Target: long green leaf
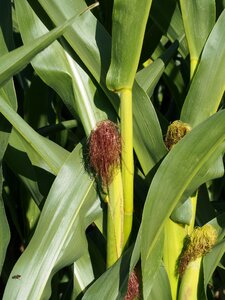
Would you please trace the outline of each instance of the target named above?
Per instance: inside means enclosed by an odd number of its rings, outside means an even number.
[[[16,130],[23,138],[24,142],[26,142],[28,146],[34,149],[36,154],[40,156],[45,164],[46,169],[54,174],[57,174],[68,154],[68,152],[64,149],[53,142],[43,137],[36,132],[16,113],[7,103],[0,95],[0,111]],[[39,164],[38,167],[42,167]]]
[[[211,0],[189,1],[180,0],[181,9],[184,26],[187,40],[189,48],[191,64],[191,75],[193,75],[199,59],[202,50],[208,36],[213,27],[215,22],[216,12],[215,1]]]
[[[225,89],[225,18],[225,11],[223,11],[216,23],[204,47],[200,62],[192,82],[181,113],[181,119],[194,127],[195,126],[216,112],[218,108]]]
[[[5,82],[7,82],[13,75],[17,73],[21,70],[40,52],[48,46],[55,40],[61,36],[75,20],[80,14],[76,14],[76,15],[64,23],[43,36],[32,41],[32,44],[24,45],[4,55],[0,59],[0,86],[3,86]]]
[[[118,91],[125,88],[132,88],[140,57],[144,35],[147,21],[152,1],[153,0],[142,0],[141,2],[137,0],[115,0],[113,8],[112,33],[112,41],[111,62],[107,77],[107,85],[109,89]]]
[[[39,76],[60,95],[73,116],[80,118],[87,134],[87,136],[95,126],[98,121],[107,118],[107,115],[101,110],[97,108],[97,106],[109,111],[107,104],[102,94],[98,93],[97,90],[88,74],[84,71],[68,52],[64,50],[62,46],[56,41],[32,60],[32,65]],[[25,43],[30,43],[35,37],[40,36],[49,31],[46,28],[37,16],[32,10],[27,1],[16,1],[16,9],[18,21],[22,36]],[[98,98],[96,106],[94,101],[97,97]]]
[[[73,298],[74,299],[75,299],[83,292],[84,292],[87,287],[94,279],[94,275],[91,262],[89,253],[84,253],[82,257],[77,260],[73,265],[74,279]]]
[[[154,272],[152,268],[152,255],[155,251],[158,239],[163,229],[165,221],[169,216],[187,188],[202,167],[210,158],[220,156],[217,150],[225,138],[225,111],[221,111],[194,129],[181,141],[171,150],[158,169],[150,187],[143,213],[143,218],[141,226],[141,251],[142,263],[144,296],[149,293],[149,287],[144,285],[149,282],[149,276],[153,276]]]
[[[134,112],[133,117],[134,128],[136,129],[136,137],[134,140],[134,148],[138,155],[140,162],[145,174],[147,174],[154,165],[165,155],[167,151],[164,144],[162,135],[158,119],[152,103],[148,96],[138,84],[134,82],[133,97],[133,108]],[[148,138],[146,141],[146,136]]]
[[[162,264],[156,274],[150,296],[147,298],[150,300],[156,300],[160,299],[167,300],[172,300],[170,286],[167,274],[163,265]]]
[[[12,271],[7,284],[3,299],[37,299],[49,299],[51,292],[51,278],[61,268],[75,261],[81,257],[87,249],[87,244],[85,236],[85,231],[88,225],[94,221],[101,211],[99,202],[92,181],[84,170],[81,157],[81,148],[79,145],[71,154],[61,169],[53,184],[45,203],[34,235],[25,251],[17,262]],[[20,280],[13,279],[13,276],[18,274],[21,276]]]

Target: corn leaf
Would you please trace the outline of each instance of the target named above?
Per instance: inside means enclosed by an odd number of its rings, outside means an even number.
[[[220,155],[217,150],[225,138],[224,132],[225,126],[224,118],[225,112],[221,111],[211,118],[191,131],[183,140],[172,149],[160,166],[153,180],[149,190],[143,214],[143,218],[141,228],[141,252],[143,271],[143,282],[144,296],[149,295],[149,285],[157,269],[156,268],[152,254],[154,255],[160,233],[162,232],[164,223],[169,216],[187,188],[202,167],[210,158],[214,157],[214,159]],[[207,132],[207,136],[204,136],[204,132]],[[155,272],[152,267],[154,263]],[[180,163],[182,160],[182,166]]]
[[[188,123],[193,127],[195,126],[216,112],[218,108],[224,92],[225,86],[225,72],[224,74],[225,66],[225,11],[223,11],[216,23],[205,45],[198,68],[195,74],[183,106],[181,114],[181,118],[183,121]]]
[[[112,33],[112,39],[111,62],[107,77],[107,85],[110,90],[114,90],[116,91],[125,88],[132,88],[140,57],[145,30],[152,0],[145,0],[141,1],[135,0],[115,0],[113,8]]]
[[[66,161],[55,180],[49,193],[44,206],[35,232],[27,248],[14,267],[7,284],[3,299],[49,299],[51,292],[51,277],[61,268],[79,259],[87,249],[87,244],[85,236],[85,231],[88,225],[96,219],[100,212],[100,202],[98,202],[95,190],[93,187],[93,182],[85,172],[83,166],[80,155],[82,147],[78,146],[71,154]],[[16,280],[12,277],[17,273],[21,276],[20,280]],[[26,284],[21,284],[21,282],[26,282]]]
[[[57,174],[68,154],[68,151],[59,146],[53,142],[43,137],[36,132],[16,113],[7,103],[0,95],[0,111],[22,137],[27,146],[35,150],[35,155],[41,157],[40,163],[38,163],[38,167],[42,166],[52,173]]]
[[[68,49],[67,51],[56,41],[32,60],[32,65],[39,76],[50,86],[57,92],[64,101],[67,107],[73,116],[80,119],[88,135],[95,126],[98,121],[107,118],[107,114],[102,111],[103,109],[107,111],[107,103],[102,94],[98,92],[91,79],[81,66],[74,60]],[[26,1],[16,1],[16,9],[18,21],[22,36],[25,44],[31,42],[36,37],[46,34],[48,31],[41,21],[33,11]],[[97,97],[97,106],[92,100]],[[27,31],[27,27],[29,27],[30,31]],[[102,110],[98,109],[97,107],[101,107]]]
[[[55,40],[61,36],[65,31],[74,21],[79,15],[79,13],[69,20],[65,21],[60,27],[54,29],[50,32],[34,40],[33,40],[32,44],[24,45],[10,52],[3,55],[0,59],[0,86],[3,86],[12,76],[20,71],[40,52],[48,46]]]
[[[181,9],[184,26],[190,54],[190,59],[198,62],[201,53],[204,45],[213,27],[215,22],[216,12],[215,1],[211,0],[193,1],[189,2],[182,0],[180,0]],[[196,20],[198,21],[197,26],[196,25]]]

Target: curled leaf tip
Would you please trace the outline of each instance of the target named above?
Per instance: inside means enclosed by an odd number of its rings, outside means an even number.
[[[88,140],[88,153],[90,168],[93,174],[99,179],[100,179],[103,186],[108,186],[111,181],[115,172],[120,165],[121,155],[121,139],[119,131],[117,125],[111,121],[105,120],[98,123],[95,129],[92,131]]]
[[[191,131],[191,129],[190,125],[179,120],[177,120],[175,121],[169,125],[166,135],[165,140],[165,144],[168,150],[171,150],[173,146],[179,142],[187,133]]]

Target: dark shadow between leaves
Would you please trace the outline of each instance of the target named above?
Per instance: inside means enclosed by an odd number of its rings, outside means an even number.
[[[44,201],[43,201],[47,196],[51,186],[55,178],[55,176],[47,171],[39,167],[35,166],[33,166],[28,156],[25,152],[19,150],[9,145],[8,146],[4,158],[6,162],[10,169],[14,172],[16,176],[21,176],[26,178],[37,183],[39,191],[38,192],[39,196],[34,199],[39,207],[40,208],[40,210],[43,205]]]

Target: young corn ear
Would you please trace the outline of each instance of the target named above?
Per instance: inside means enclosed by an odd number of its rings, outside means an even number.
[[[107,187],[111,182],[116,170],[120,167],[121,153],[121,140],[119,131],[117,125],[109,120],[105,120],[97,124],[96,129],[92,131],[88,141],[88,149],[89,165],[91,170],[94,175],[102,183],[103,187]]]
[[[106,195],[108,207],[107,216],[107,267],[110,267],[121,256],[123,247],[123,193],[121,173],[121,137],[117,125],[109,120],[105,120],[97,124],[96,129],[92,131],[88,141],[88,161],[89,167],[97,180],[100,184],[102,189]]]
[[[186,227],[182,224],[177,223],[173,221],[169,218],[166,223],[164,232],[165,234],[164,247],[164,251],[163,258],[166,270],[170,281],[171,289],[172,300],[177,300],[177,291],[178,287],[179,277],[176,271],[176,263],[179,256],[182,250],[183,245],[183,241],[187,233],[186,231]],[[168,150],[171,150],[175,144],[179,142],[191,129],[189,125],[179,120],[175,120],[171,125],[169,125],[165,139],[165,144]]]
[[[217,239],[217,232],[212,226],[207,224],[200,228],[196,228],[186,240],[183,251],[180,257],[179,261],[178,272],[181,278],[181,284],[180,286],[178,300],[183,300],[187,299],[198,300],[198,285],[200,274],[201,264],[202,258],[206,253],[210,251],[215,244]]]

